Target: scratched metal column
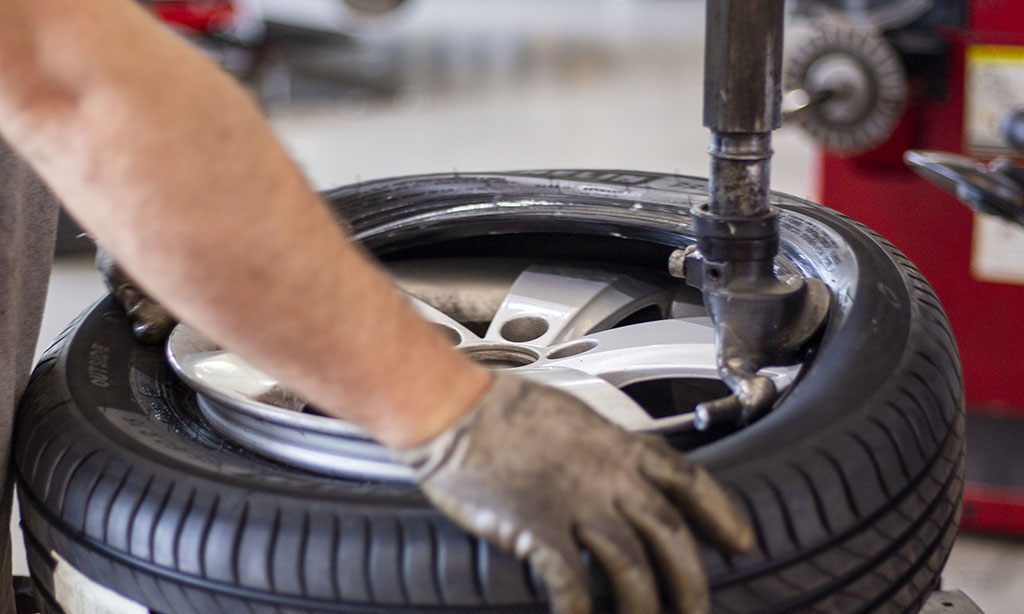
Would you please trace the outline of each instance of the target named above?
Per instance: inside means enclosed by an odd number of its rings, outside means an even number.
[[[784,0],[707,0],[707,34],[705,46],[704,126],[711,130],[710,211],[713,215],[728,217],[753,217],[767,213],[770,178],[771,132],[781,125],[781,81],[783,36]]]

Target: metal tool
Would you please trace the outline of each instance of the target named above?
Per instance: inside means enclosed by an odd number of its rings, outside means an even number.
[[[773,269],[779,241],[778,210],[769,205],[771,132],[781,124],[781,73],[784,0],[721,0],[707,3],[704,125],[711,129],[709,202],[693,206],[692,214],[698,238],[697,248],[678,252],[670,259],[670,272],[703,291],[705,303],[714,324],[719,374],[734,395],[697,406],[698,426],[706,426],[720,419],[753,420],[768,410],[779,394],[771,379],[757,372],[768,365],[791,364],[799,359],[811,339],[822,328],[831,305],[831,293],[822,282],[790,275],[778,277]]]
[[[913,171],[937,186],[952,194],[974,211],[999,217],[1024,227],[1024,169],[1011,159],[1002,155],[986,164],[977,159],[963,155],[936,151],[911,150],[904,153],[904,160]],[[1002,135],[1007,144],[1018,152],[1024,153],[1024,109],[1016,108],[1002,121]]]
[[[1008,158],[1001,157],[987,164],[966,156],[941,152],[910,150],[905,153],[904,160],[916,173],[955,196],[970,208],[980,213],[997,216],[1020,225],[1024,225],[1024,171]]]

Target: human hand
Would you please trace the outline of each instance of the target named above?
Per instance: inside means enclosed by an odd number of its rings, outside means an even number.
[[[127,313],[132,325],[136,338],[145,343],[155,344],[165,341],[176,323],[175,318],[158,303],[149,298],[119,266],[105,249],[97,247],[96,266],[107,287]]]
[[[580,551],[586,548],[611,579],[620,613],[659,613],[659,580],[672,602],[673,611],[685,614],[704,614],[710,610],[709,591],[695,540],[686,522],[690,520],[718,544],[738,553],[752,548],[754,533],[743,516],[705,470],[688,460],[658,437],[631,433],[611,423],[569,394],[500,372],[488,392],[460,422],[424,445],[398,453],[415,471],[423,492],[438,508],[465,529],[526,560],[547,585],[553,613],[584,614],[592,609],[587,573]]]

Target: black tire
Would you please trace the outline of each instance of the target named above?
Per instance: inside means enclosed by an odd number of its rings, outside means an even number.
[[[199,419],[194,398],[171,373],[159,349],[137,345],[122,314],[109,298],[101,301],[62,334],[38,365],[17,417],[15,463],[32,570],[43,596],[52,597],[53,552],[96,581],[156,611],[167,613],[457,611],[543,612],[543,591],[522,565],[461,532],[439,515],[410,487],[324,478],[261,459],[219,439]],[[962,384],[957,352],[945,315],[924,278],[890,243],[834,211],[778,194],[772,198],[783,208],[783,249],[793,266],[825,280],[840,298],[810,368],[776,409],[760,422],[693,451],[749,513],[758,532],[758,546],[752,554],[732,558],[703,547],[716,612],[821,612],[854,613],[916,612],[938,581],[958,524],[964,457]],[[573,235],[573,255],[661,268],[672,248],[692,241],[687,207],[707,194],[705,180],[634,172],[550,171],[503,174],[435,175],[369,182],[335,190],[325,195],[368,249],[385,257],[409,256],[423,250],[501,249],[501,233],[520,233],[505,247],[524,253],[565,250],[551,235]],[[608,589],[598,580],[601,609],[609,605]]]

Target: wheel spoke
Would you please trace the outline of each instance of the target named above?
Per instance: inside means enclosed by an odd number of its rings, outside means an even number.
[[[537,363],[537,368],[553,367],[577,370],[600,378],[616,386],[623,387],[635,383],[659,379],[718,379],[714,332],[710,318],[701,316],[641,323],[599,332],[551,349],[546,358]],[[786,388],[797,376],[799,367],[768,367],[760,372],[771,377],[779,388]]]
[[[670,298],[669,291],[624,275],[560,267],[532,266],[521,273],[511,287],[483,339],[493,342],[519,342],[539,346],[555,345],[614,325],[626,317],[645,307],[658,306],[664,311]]]
[[[437,327],[443,333],[447,335],[452,342],[453,346],[457,347],[467,344],[477,343],[481,341],[480,337],[462,324],[441,311],[422,300],[406,294],[406,297],[420,316]]]
[[[557,356],[542,362],[537,366],[552,366],[578,370],[603,379],[619,387],[637,382],[665,378],[717,378],[713,328],[708,317],[674,319],[642,323],[595,333],[575,342],[554,349],[548,356]],[[574,346],[590,349],[558,359],[560,352],[572,353]]]
[[[604,380],[579,371],[560,368],[536,368],[526,367],[517,370],[517,374],[536,382],[560,389],[580,399],[605,418],[629,430],[646,431],[654,430],[655,426],[654,419],[637,403],[618,388]]]

